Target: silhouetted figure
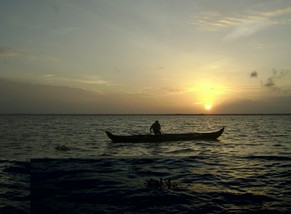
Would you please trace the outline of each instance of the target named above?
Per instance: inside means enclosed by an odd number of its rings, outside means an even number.
[[[153,130],[154,134],[161,134],[161,130],[160,132],[161,128],[161,127],[158,121],[154,121],[156,122],[152,124],[150,128],[150,129],[151,134]]]

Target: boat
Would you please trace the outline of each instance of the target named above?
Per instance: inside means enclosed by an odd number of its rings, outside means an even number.
[[[221,136],[224,131],[224,127],[219,130],[215,132],[201,133],[195,133],[197,132],[191,133],[170,134],[161,134],[153,135],[155,134],[137,135],[116,135],[106,130],[106,133],[108,137],[113,141],[111,142],[154,142],[175,141],[183,141],[202,140],[200,139],[207,140],[214,140]]]

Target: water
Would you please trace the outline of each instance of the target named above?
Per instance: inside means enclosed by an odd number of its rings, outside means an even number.
[[[0,120],[0,213],[168,213],[291,213],[291,142],[291,115],[258,115],[198,116],[134,115],[130,116],[122,115],[9,115],[1,115]],[[112,143],[105,134],[105,129],[117,134],[144,134],[149,132],[149,127],[156,120],[160,121],[163,133],[196,132],[215,131],[226,125],[225,133],[216,141],[199,140],[195,141],[129,144],[125,143]]]

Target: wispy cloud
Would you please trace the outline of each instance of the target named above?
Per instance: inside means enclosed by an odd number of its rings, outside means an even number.
[[[31,54],[29,54],[23,51],[17,50],[10,48],[4,47],[0,47],[0,56],[5,57],[14,57],[18,56],[33,57],[33,55]]]
[[[288,71],[284,70],[285,71],[280,71],[280,72],[274,69],[272,71],[272,76],[267,79],[268,80],[263,83],[264,86],[270,88],[274,90],[278,90],[285,91],[276,84],[277,81],[284,78],[288,73]]]
[[[196,16],[194,16],[192,24],[199,27],[204,30],[211,31],[221,31],[223,30],[227,32],[225,39],[230,40],[251,35],[264,29],[270,26],[277,25],[282,25],[291,24],[291,6],[286,8],[282,8],[266,11],[249,11],[239,14],[229,14],[221,13],[217,11],[205,11],[200,13]]]
[[[56,62],[60,60],[55,57],[51,56],[45,56],[37,55],[21,50],[19,50],[7,47],[0,47],[0,57],[20,57],[29,60],[38,60]]]
[[[52,74],[45,74],[44,77],[47,78],[52,78],[57,76],[53,74]]]
[[[285,8],[275,9],[271,11],[262,12],[258,12],[258,14],[262,15],[260,16],[271,17],[281,16],[283,15],[290,14],[291,12],[291,7],[287,7]]]
[[[162,88],[158,88],[161,90],[168,93],[169,94],[179,94],[184,93],[187,91],[185,89],[179,88],[164,87],[160,87]]]
[[[288,75],[289,71],[290,70],[285,70],[279,71],[275,69],[272,70],[272,75],[270,76],[265,80],[261,80],[261,85],[266,88],[271,89],[269,90],[276,91],[286,93],[290,92],[289,91],[289,89],[285,87],[282,87],[278,82],[283,79]],[[254,71],[250,73],[250,77],[253,78],[259,78],[259,75],[257,71]]]
[[[46,82],[48,81],[55,84],[60,85],[65,85],[77,87],[81,87],[83,89],[91,88],[95,88],[101,86],[115,86],[119,84],[113,83],[102,78],[97,75],[87,75],[83,76],[75,77],[62,76],[53,74],[46,74],[41,77],[44,78],[45,78]]]
[[[232,27],[241,23],[241,18],[230,17],[226,17],[225,15],[220,13],[217,11],[204,11],[193,17],[194,21],[191,23],[199,27],[204,30],[215,31],[217,31],[226,28]]]
[[[101,85],[105,85],[110,86],[115,84],[108,82],[110,81],[107,81],[96,75],[92,75],[94,76],[88,76],[84,77],[81,79],[76,79],[76,81],[78,81],[82,83],[88,84]]]
[[[18,57],[23,58],[29,60],[38,60],[36,59],[47,61],[56,61],[57,59],[53,57],[45,56],[38,56],[34,54],[27,52],[28,51],[19,50],[7,47],[0,47],[0,57],[10,57],[14,58]]]

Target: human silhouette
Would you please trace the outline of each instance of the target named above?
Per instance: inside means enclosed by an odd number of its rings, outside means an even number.
[[[160,134],[161,134],[161,130],[160,132],[161,128],[161,127],[158,121],[154,121],[156,122],[152,124],[150,128],[150,132],[152,133],[152,131],[153,131],[155,135]]]

